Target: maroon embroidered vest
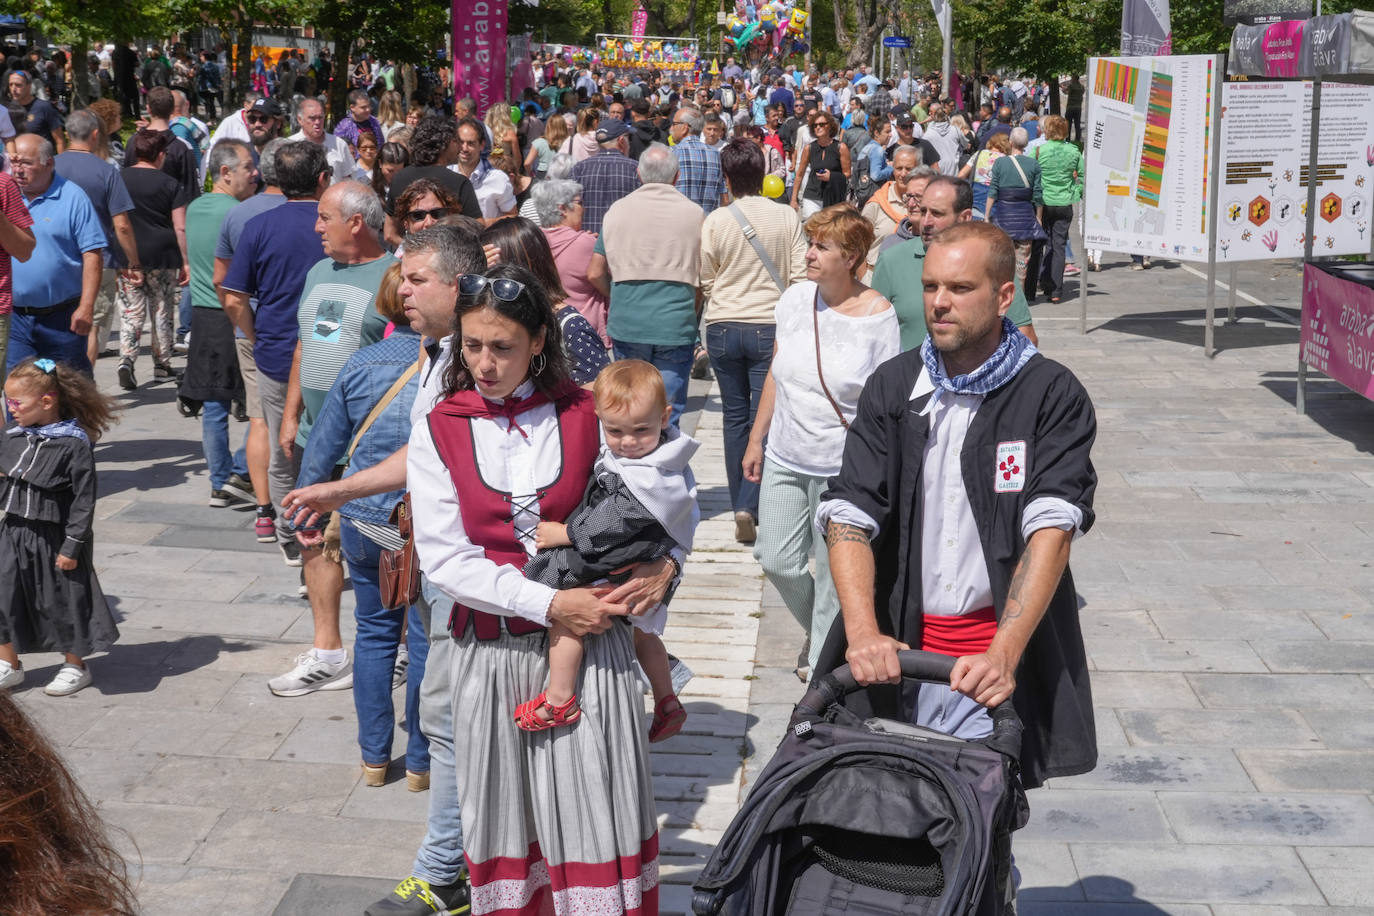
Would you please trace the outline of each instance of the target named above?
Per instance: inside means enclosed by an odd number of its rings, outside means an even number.
[[[528,557],[515,529],[514,518],[518,510],[510,492],[496,490],[484,480],[476,463],[473,423],[479,418],[507,416],[511,423],[507,435],[528,435],[526,430],[515,425],[510,409],[483,399],[474,391],[463,391],[439,403],[428,416],[429,427],[439,455],[448,470],[458,496],[461,517],[468,538],[493,562],[523,569]],[[537,490],[540,519],[563,522],[580,503],[599,451],[599,435],[593,400],[589,392],[570,385],[554,397],[560,440],[561,465],[551,483]],[[456,639],[471,625],[478,640],[494,640],[500,635],[501,617],[468,608],[455,601],[449,622],[450,632]],[[506,630],[514,635],[524,635],[544,629],[539,625],[518,616],[505,617]],[[538,391],[514,407],[520,413],[550,401]]]

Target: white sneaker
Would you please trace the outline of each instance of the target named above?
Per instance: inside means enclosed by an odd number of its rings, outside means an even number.
[[[353,686],[352,660],[348,658],[336,666],[318,658],[311,651],[297,657],[295,666],[291,671],[268,682],[269,690],[275,695],[283,697],[301,696],[319,690],[335,690],[348,689]]]
[[[0,660],[0,689],[7,689],[20,685],[24,680],[25,676],[24,669],[15,666],[4,660]]]
[[[69,664],[64,664],[49,684],[43,689],[48,696],[67,696],[75,693],[88,686],[92,683],[92,677],[88,668]]]
[[[408,647],[404,645],[399,645],[397,655],[393,669],[391,684],[393,690],[405,684],[407,679],[407,671],[410,663],[408,651]]]

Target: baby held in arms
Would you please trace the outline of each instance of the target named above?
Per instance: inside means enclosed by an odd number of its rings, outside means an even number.
[[[670,410],[662,377],[653,364],[640,360],[620,360],[604,368],[592,388],[604,443],[583,499],[566,523],[540,522],[536,540],[538,551],[523,569],[527,578],[559,589],[593,584],[632,564],[668,557],[675,548],[690,552],[698,515],[695,481],[688,463],[700,444],[670,425]],[[549,628],[549,682],[544,693],[515,709],[516,724],[524,730],[537,731],[575,723],[581,715],[576,693],[583,652],[582,639],[555,622]],[[666,601],[632,617],[635,653],[653,689],[655,712],[649,740],[659,742],[679,732],[687,714],[674,692],[669,657],[661,639],[666,620]]]

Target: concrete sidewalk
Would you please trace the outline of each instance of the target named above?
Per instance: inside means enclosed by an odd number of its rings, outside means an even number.
[[[1239,325],[1220,327],[1216,359],[1201,355],[1203,282],[1177,264],[1130,272],[1123,257],[1089,279],[1090,334],[1077,334],[1077,301],[1032,308],[1044,351],[1076,371],[1095,399],[1099,418],[1097,524],[1072,555],[1092,664],[1101,758],[1097,771],[1031,793],[1032,822],[1016,839],[1023,914],[1374,914],[1374,873],[1361,866],[1374,851],[1374,405],[1329,383],[1314,382],[1306,418],[1293,412],[1297,330],[1280,315],[1297,307],[1298,275],[1290,264],[1243,267],[1239,286],[1280,313],[1244,304]],[[96,531],[101,578],[121,617],[122,642],[92,663],[96,686],[68,699],[42,695],[58,656],[26,656],[30,679],[16,695],[56,741],[110,822],[129,831],[120,846],[141,868],[140,898],[145,914],[355,914],[406,874],[422,833],[426,796],[407,793],[402,779],[375,790],[360,784],[351,695],[345,691],[279,700],[264,685],[310,643],[310,613],[277,549],[253,541],[250,513],[208,508],[198,423],[177,415],[170,386],[147,386],[121,400],[132,408],[97,452],[102,497]],[[716,400],[698,384],[700,453],[695,463],[706,521],[671,618],[668,645],[699,674],[683,697],[691,714],[685,735],[655,748],[654,763],[663,839],[663,911],[686,912],[692,879],[775,746],[800,687],[792,673],[801,632],[731,533]],[[115,364],[106,360],[96,376],[111,391]]]

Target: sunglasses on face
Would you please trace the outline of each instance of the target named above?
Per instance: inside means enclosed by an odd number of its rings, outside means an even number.
[[[469,296],[477,294],[490,285],[493,295],[499,300],[509,302],[516,301],[526,288],[524,284],[516,280],[505,278],[489,278],[479,274],[465,274],[459,277],[458,288],[460,293]]]
[[[417,209],[409,211],[406,216],[409,222],[416,223],[421,222],[427,218],[431,218],[437,221],[446,217],[450,212],[450,208],[444,207],[429,209]]]
[[[15,398],[5,397],[4,400],[5,407],[11,412],[17,411],[19,409],[23,406],[23,401]]]
[[[247,122],[251,124],[254,123],[266,123],[273,119],[264,115],[254,114],[246,117]]]

